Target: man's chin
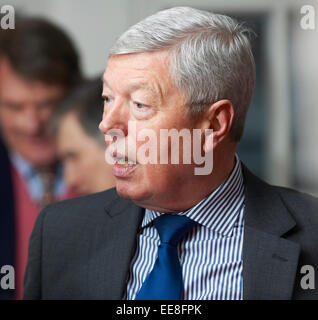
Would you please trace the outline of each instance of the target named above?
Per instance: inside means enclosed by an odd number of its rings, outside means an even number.
[[[134,188],[134,187],[129,186],[126,184],[122,183],[119,181],[117,181],[116,186],[116,190],[119,196],[123,197],[124,198],[132,200],[134,202],[142,202],[148,198],[149,197],[149,193],[145,190],[140,190],[140,186],[138,189],[138,186]]]

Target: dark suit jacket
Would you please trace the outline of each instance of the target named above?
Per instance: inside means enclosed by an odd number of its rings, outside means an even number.
[[[30,241],[29,258],[25,279],[25,299],[121,299],[125,291],[127,275],[132,257],[135,251],[137,233],[145,211],[133,203],[118,196],[114,188],[104,192],[58,203],[43,210],[39,216]],[[317,199],[289,189],[270,186],[257,178],[244,167],[244,173],[246,188],[246,213],[243,250],[243,299],[318,299],[317,280],[315,290],[303,290],[300,285],[301,276],[300,269],[302,265],[312,265],[318,272],[318,213]]]

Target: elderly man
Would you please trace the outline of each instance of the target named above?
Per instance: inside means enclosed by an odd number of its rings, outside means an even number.
[[[104,113],[100,128],[105,135],[109,151],[106,158],[113,163],[113,173],[116,178],[116,189],[60,203],[46,208],[39,216],[30,241],[29,262],[25,279],[25,298],[32,299],[282,299],[318,298],[317,291],[305,288],[302,284],[301,266],[305,265],[318,266],[318,256],[316,247],[318,230],[317,200],[292,190],[270,186],[257,178],[241,163],[236,153],[236,147],[241,137],[254,86],[254,63],[246,29],[228,17],[189,8],[180,7],[162,11],[133,26],[121,36],[112,48],[103,80]],[[172,139],[164,140],[161,134],[168,130],[179,133],[186,129],[190,134],[194,151],[187,150],[189,143],[173,144]],[[213,156],[213,169],[197,175],[197,153]],[[191,161],[172,161],[174,154],[185,151],[191,154]],[[166,151],[168,161],[161,161],[162,150]],[[157,137],[160,147],[152,137]]]

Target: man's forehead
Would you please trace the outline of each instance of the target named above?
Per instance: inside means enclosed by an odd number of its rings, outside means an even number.
[[[52,103],[60,101],[64,97],[65,93],[65,89],[60,86],[48,85],[43,84],[39,82],[29,82],[31,83],[26,82],[18,85],[16,83],[10,86],[10,83],[6,84],[6,86],[0,86],[0,97],[3,102],[10,102],[27,104],[40,103]]]
[[[133,72],[141,72],[139,73],[148,72],[154,72],[158,73],[164,70],[166,71],[170,61],[169,57],[170,53],[165,50],[160,51],[150,52],[143,52],[123,54],[119,54],[112,56],[108,59],[107,65],[105,73],[116,73],[117,71],[126,73]]]
[[[141,79],[136,78],[134,79],[133,79],[126,81],[125,85],[128,90],[131,91],[143,90],[148,91],[151,93],[156,93],[154,94],[160,93],[160,89],[154,82],[152,83],[145,81],[144,81]],[[103,79],[103,86],[105,90],[105,88],[112,89],[111,80],[111,78],[109,83],[105,77]]]
[[[125,88],[130,91],[143,90],[151,94],[159,95],[162,99],[165,93],[173,86],[167,66],[167,52],[146,52],[120,55],[116,55],[109,58],[107,67],[103,76],[104,90],[108,88],[112,90],[121,89]]]

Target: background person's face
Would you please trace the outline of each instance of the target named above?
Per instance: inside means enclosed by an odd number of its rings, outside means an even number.
[[[185,128],[200,128],[200,122],[187,114],[184,95],[178,90],[169,74],[168,56],[166,52],[158,52],[154,53],[143,53],[113,56],[109,60],[104,76],[104,84],[103,95],[105,100],[103,120],[100,125],[101,130],[105,135],[109,129],[119,129],[127,133],[128,121],[136,121],[136,135],[143,129],[152,129],[159,138],[160,129],[169,129],[174,128],[178,130]],[[113,165],[113,172],[116,178],[116,185],[117,191],[121,196],[130,198],[136,203],[142,206],[164,211],[184,209],[193,205],[193,194],[200,191],[200,178],[194,175],[194,165],[176,164],[159,164],[159,158],[157,164],[139,164],[131,166],[122,165],[117,163]],[[137,149],[144,142],[137,142]],[[129,155],[125,155],[129,160]]]
[[[37,82],[31,82],[24,79],[15,73],[6,59],[0,59],[0,128],[5,142],[11,150],[18,153],[33,165],[38,167],[51,165],[56,160],[56,145],[54,139],[47,133],[48,122],[58,102],[62,97],[64,90],[58,86],[50,86]]]
[[[75,113],[73,112],[69,112],[62,119],[59,125],[57,137],[58,153],[64,164],[64,174],[65,180],[68,186],[77,193],[81,195],[103,191],[114,186],[114,178],[112,174],[111,166],[105,162],[105,150],[99,143],[85,133],[81,126]]]

